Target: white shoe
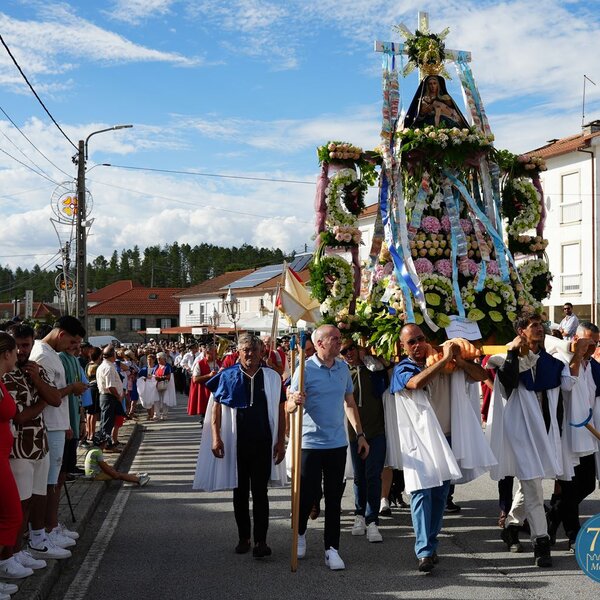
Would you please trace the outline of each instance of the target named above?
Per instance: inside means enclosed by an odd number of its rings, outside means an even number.
[[[80,536],[76,531],[69,530],[64,524],[60,523],[59,523],[57,527],[60,533],[64,536],[69,537],[74,540],[78,540]]]
[[[48,538],[57,546],[64,549],[71,547],[76,545],[76,541],[69,537],[62,535],[57,527],[48,533]]]
[[[300,559],[305,557],[306,553],[306,534],[302,535],[298,534],[297,547],[297,557]]]
[[[142,487],[146,485],[150,480],[150,478],[147,474],[143,473],[142,474],[138,474],[139,478],[139,486]]]
[[[339,555],[338,551],[331,546],[325,553],[325,562],[326,566],[333,570],[345,570],[345,564]]]
[[[11,600],[11,596],[8,594],[4,594],[4,593],[0,591],[0,600]]]
[[[375,522],[371,522],[367,527],[366,534],[367,540],[372,543],[382,542],[383,540],[381,533],[379,531],[377,526]]]
[[[46,567],[47,563],[43,560],[39,560],[34,558],[27,550],[22,550],[14,555],[15,560],[24,567],[29,568],[34,570],[38,569],[42,569]]]
[[[361,536],[366,534],[366,528],[365,517],[357,515],[354,522],[351,533],[354,536]]]
[[[0,599],[4,597],[10,598],[10,594],[15,594],[19,589],[17,585],[10,583],[0,582]]]
[[[46,536],[42,541],[35,545],[30,541],[28,545],[28,550],[34,558],[44,559],[61,559],[70,558],[73,554],[68,550],[60,547],[55,544]]]
[[[19,579],[27,577],[34,574],[33,569],[22,566],[13,556],[8,559],[0,561],[0,577],[8,579]]]

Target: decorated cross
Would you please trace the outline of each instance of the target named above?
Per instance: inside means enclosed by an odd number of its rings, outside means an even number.
[[[403,54],[407,55],[408,53],[403,43],[375,41],[374,48],[376,52],[384,52],[399,55]],[[457,61],[459,58],[466,62],[471,62],[471,53],[467,51],[454,50],[445,48],[444,52],[446,60]],[[417,30],[424,34],[429,33],[429,16],[427,12],[418,12],[418,25]],[[394,28],[401,33],[407,38],[414,36],[405,24],[402,23]]]

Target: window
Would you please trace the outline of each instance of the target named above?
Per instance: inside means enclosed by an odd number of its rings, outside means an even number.
[[[200,303],[199,306],[199,323],[202,324],[205,322],[205,310],[206,306],[205,303]]]
[[[110,331],[114,331],[116,327],[116,319],[112,318],[96,318],[95,321],[96,331],[102,331],[106,332]]]
[[[561,176],[561,204],[560,208],[561,212],[560,220],[561,224],[573,223],[581,221],[581,217],[580,172],[575,172],[566,174]]]
[[[581,291],[581,280],[582,276],[581,269],[581,246],[580,242],[561,244],[561,273],[560,282],[561,294],[579,294]]]
[[[163,329],[169,328],[176,325],[176,320],[172,318],[160,318],[162,319],[157,319],[157,327],[159,327]]]
[[[145,330],[146,328],[146,320],[142,318],[131,318],[130,321],[130,330],[133,331],[138,331]]]
[[[188,315],[193,315],[194,313],[193,303],[189,303],[188,306]]]

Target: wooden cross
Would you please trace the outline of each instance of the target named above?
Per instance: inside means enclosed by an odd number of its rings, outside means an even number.
[[[386,52],[398,55],[402,54],[406,55],[407,53],[402,43],[387,42],[375,41],[374,48],[376,52]],[[471,62],[471,52],[455,50],[445,48],[445,60],[457,61],[459,56],[467,62]],[[418,11],[418,25],[417,29],[422,32],[429,32],[429,13]],[[412,35],[409,29],[402,23],[397,27],[408,35]]]

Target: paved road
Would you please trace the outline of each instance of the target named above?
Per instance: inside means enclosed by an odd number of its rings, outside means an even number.
[[[52,594],[52,600],[103,600],[107,598],[182,599],[259,599],[270,597],[304,600],[313,598],[368,599],[400,598],[497,599],[598,598],[600,587],[581,573],[573,556],[566,552],[564,539],[553,553],[555,567],[544,571],[532,566],[532,552],[515,555],[504,551],[496,524],[496,485],[487,476],[457,489],[455,500],[464,507],[462,513],[446,517],[440,549],[441,561],[431,575],[417,573],[409,512],[399,511],[381,521],[383,544],[369,544],[364,537],[352,537],[349,530],[353,521],[351,490],[349,485],[343,502],[341,553],[348,567],[344,572],[330,572],[323,563],[322,520],[309,524],[307,557],[301,561],[297,574],[289,570],[289,490],[271,490],[271,516],[269,540],[274,556],[260,561],[232,553],[237,540],[230,492],[210,494],[193,492],[191,486],[201,431],[195,419],[186,416],[182,397],[171,421],[148,425],[140,440],[131,470],[146,471],[153,477],[149,485],[141,489],[111,484]],[[583,503],[584,516],[600,512],[600,491]]]

